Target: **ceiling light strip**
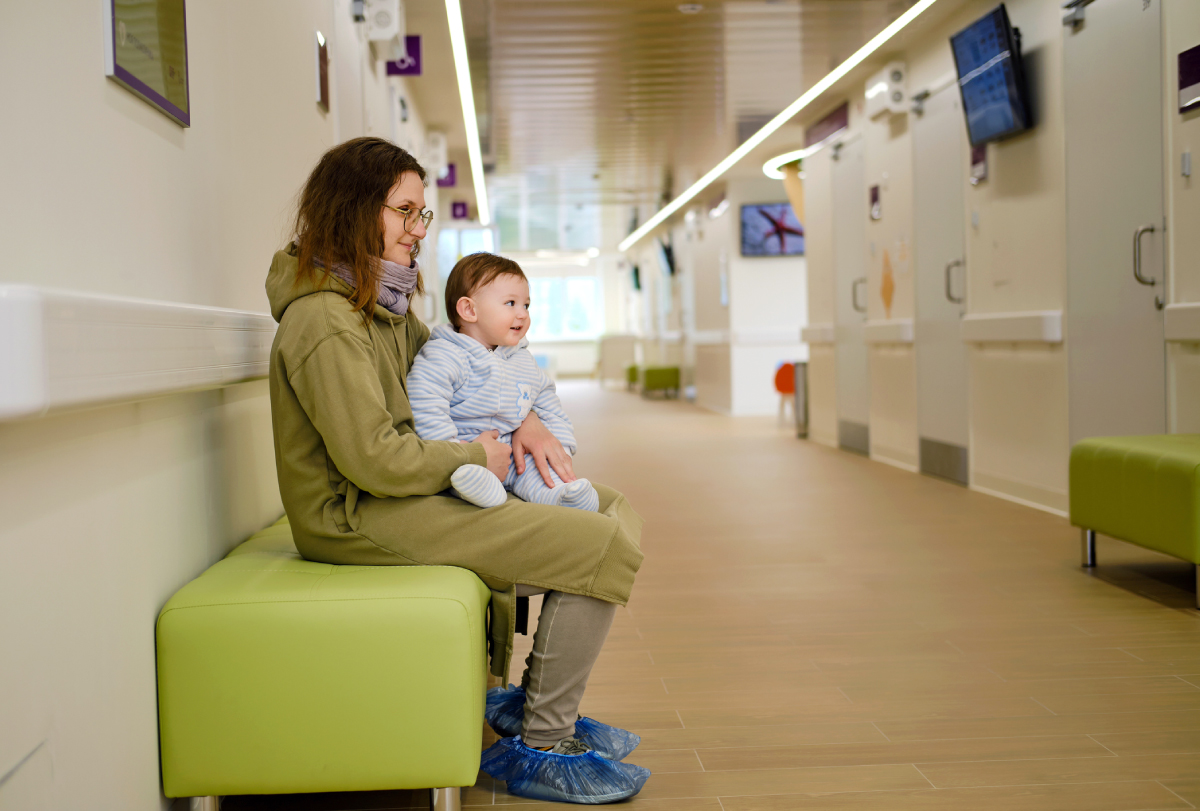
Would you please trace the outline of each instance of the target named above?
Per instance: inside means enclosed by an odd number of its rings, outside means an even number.
[[[458,0],[446,0],[449,29],[467,139],[470,166],[475,192],[479,224],[489,226],[491,218],[488,203],[476,113],[470,74],[461,7]]]
[[[865,60],[938,0],[921,0],[903,14],[776,116],[691,186],[654,215],[619,244],[619,251],[626,251],[670,217],[782,126]]]

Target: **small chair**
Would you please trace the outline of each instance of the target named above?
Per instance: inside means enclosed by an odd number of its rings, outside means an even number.
[[[779,366],[774,377],[774,384],[776,391],[780,394],[779,421],[781,425],[785,424],[785,414],[786,410],[792,410],[794,420],[795,374],[795,363],[785,362]]]

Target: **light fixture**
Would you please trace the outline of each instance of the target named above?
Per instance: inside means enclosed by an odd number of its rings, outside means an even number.
[[[595,258],[599,256],[600,252],[599,248],[595,247],[587,248],[586,256],[590,258]]]
[[[620,251],[626,251],[656,228],[791,119],[886,43],[938,0],[920,0],[872,39],[761,128],[712,169],[623,240],[618,247]]]
[[[782,166],[802,160],[818,151],[826,143],[822,141],[821,143],[799,150],[788,152],[772,158],[763,165],[763,172],[767,177],[778,180],[783,180],[785,176],[782,170]]]
[[[469,160],[475,192],[479,223],[484,226],[490,225],[490,210],[488,204],[481,149],[470,75],[462,14],[459,0],[446,0],[449,29],[468,146]]]

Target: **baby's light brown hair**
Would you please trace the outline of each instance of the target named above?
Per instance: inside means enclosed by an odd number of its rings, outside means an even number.
[[[482,287],[487,285],[502,275],[512,275],[528,281],[523,271],[515,261],[488,252],[477,252],[464,257],[456,263],[447,280],[445,290],[445,305],[447,317],[457,331],[462,326],[457,309],[457,302],[464,297],[469,297]]]

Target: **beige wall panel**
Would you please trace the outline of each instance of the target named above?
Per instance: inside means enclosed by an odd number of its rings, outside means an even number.
[[[1200,43],[1200,4],[1190,0],[1163,0],[1165,93],[1164,101],[1166,142],[1165,179],[1168,231],[1167,258],[1172,302],[1200,302],[1200,229],[1185,225],[1200,223],[1200,111],[1181,114],[1178,110],[1178,53]],[[1168,345],[1168,430],[1181,433],[1200,432],[1200,344]],[[1184,178],[1180,169],[1183,152],[1192,152],[1193,176]]]
[[[989,178],[966,189],[965,223],[968,313],[985,313],[1059,309],[1064,306],[1066,281],[1065,146],[1062,105],[1062,14],[1059,4],[1030,0],[1011,0],[1006,3],[1012,23],[1021,29],[1037,124],[1029,133],[988,146]],[[1064,348],[1035,346],[972,348],[968,355],[970,370],[971,478],[979,488],[1055,510],[1066,509],[1068,442],[1066,368]],[[947,38],[995,6],[990,0],[964,4],[942,27],[909,51],[910,92],[919,91],[950,75],[955,67]]]
[[[881,219],[868,221],[866,229],[866,264],[868,272],[867,319],[874,320],[914,317],[914,284],[912,254],[912,203],[913,199],[912,142],[909,130],[909,115],[883,115],[876,119],[863,121],[864,143],[865,187],[862,192],[866,196],[871,187],[879,185],[881,198]]]
[[[1200,433],[1200,344],[1173,344],[1167,344],[1168,404],[1168,430],[1173,433]]]
[[[970,348],[970,394],[973,418],[971,426],[971,486],[1061,512],[1066,510],[1068,446],[1065,353],[1061,346],[1017,345],[1012,344]]]
[[[731,353],[729,344],[697,345],[695,379],[697,405],[712,411],[726,414],[730,413],[732,407],[731,394]]]
[[[1168,260],[1173,288],[1171,300],[1175,302],[1200,302],[1200,228],[1194,227],[1200,220],[1200,109],[1181,114],[1178,110],[1178,53],[1200,44],[1200,4],[1192,0],[1163,0],[1165,39],[1164,55],[1166,79],[1164,83],[1167,145],[1165,166],[1166,172],[1168,231]],[[1183,177],[1181,170],[1181,154],[1191,151],[1193,168],[1191,177]]]
[[[916,470],[918,466],[917,402],[915,356],[913,345],[878,345],[867,348],[870,374],[870,454],[872,458]]]
[[[1015,0],[1006,4],[1014,26],[1020,27],[1035,108],[1036,125],[1030,132],[988,146],[989,178],[966,191],[968,312],[985,313],[1062,309],[1065,296],[1065,151],[1062,96],[1062,13],[1059,5],[1041,0]],[[990,6],[980,5],[977,10],[980,15]]]
[[[267,384],[262,381],[204,393],[183,395],[0,426],[0,506],[7,517],[0,530],[0,647],[11,666],[0,672],[0,767],[7,770],[44,739],[53,753],[53,808],[152,809],[160,808],[154,635],[156,614],[171,594],[233,546],[282,514],[276,483]]]
[[[810,346],[810,350],[807,373],[808,397],[809,439],[833,447],[838,446],[838,433],[836,391],[836,366],[834,344],[815,344]]]
[[[700,330],[728,330],[730,321],[730,312],[728,304],[722,304],[722,286],[728,287],[728,267],[730,243],[728,222],[736,217],[728,208],[722,216],[714,220],[703,214],[699,217],[695,233],[695,240],[690,246],[691,270],[694,280],[694,299],[695,329]],[[722,282],[722,272],[726,276]]]
[[[19,665],[0,669],[0,776],[45,741],[10,784],[24,792],[16,806],[73,809],[144,811],[166,807],[160,794],[153,629],[158,610],[170,595],[238,542],[280,515],[266,383],[256,382],[216,391],[171,396],[0,426],[0,620],[0,658]],[[0,33],[0,89],[7,115],[0,169],[6,258],[0,281],[265,312],[264,277],[273,253],[287,241],[295,195],[319,156],[335,142],[335,114],[319,112],[315,99],[315,31],[334,39],[334,4],[329,0],[266,0],[248,4],[224,0],[188,4],[188,40],[193,126],[186,130],[104,75],[102,3],[70,0],[55,7],[52,50],[30,33],[47,29],[44,5],[7,3]],[[340,72],[335,61],[331,82],[336,110]]]
[[[802,223],[805,229],[805,238],[809,324],[833,324],[835,320],[835,286],[833,246],[832,199],[832,182],[830,150],[824,149],[804,160],[804,184],[807,222]]]

